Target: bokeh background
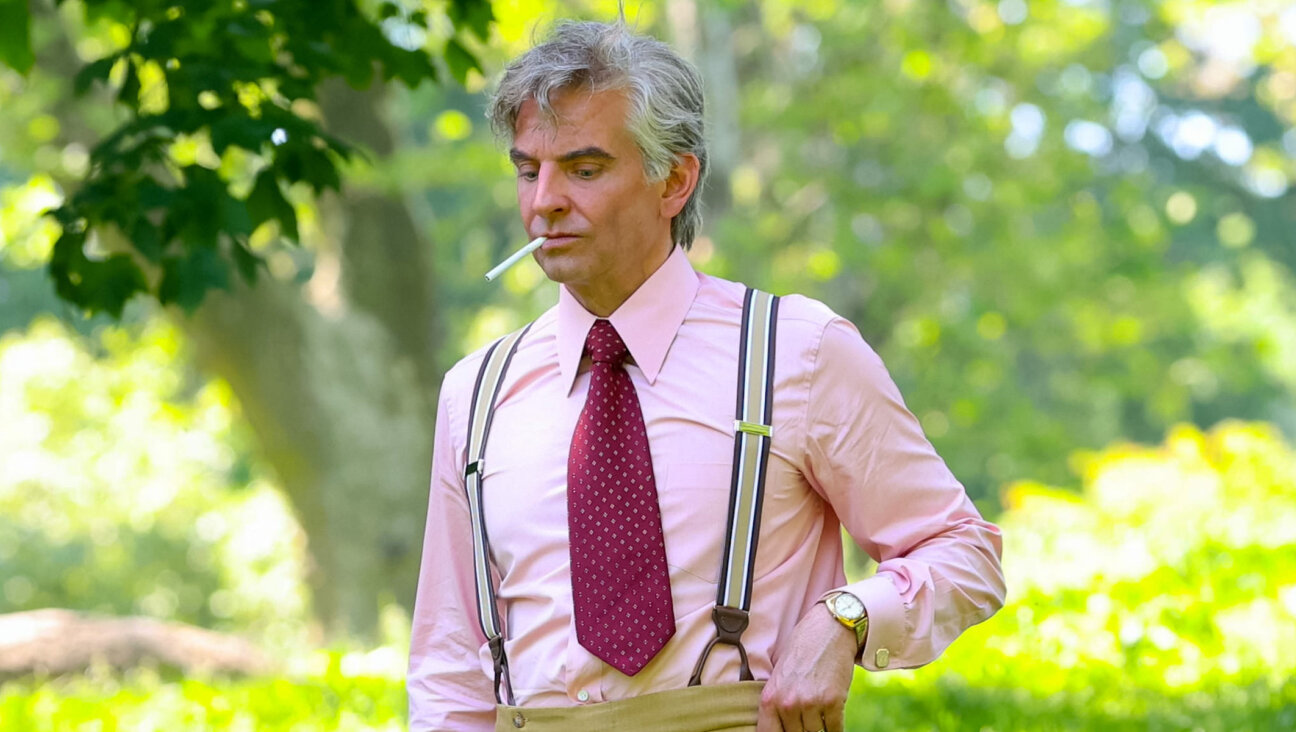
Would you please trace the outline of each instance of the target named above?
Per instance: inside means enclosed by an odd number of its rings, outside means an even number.
[[[664,0],[625,4],[628,20],[691,57],[707,79],[713,174],[705,191],[707,225],[690,256],[699,269],[775,291],[812,294],[854,322],[884,359],[925,430],[982,510],[1005,527],[1009,604],[926,669],[859,675],[848,711],[849,730],[1296,730],[1296,59],[1296,3],[1275,1],[1003,0]],[[119,670],[102,661],[74,674],[16,673],[0,680],[0,730],[404,729],[404,666],[440,375],[462,355],[538,315],[557,293],[529,260],[492,285],[480,275],[526,238],[516,217],[511,167],[483,122],[484,89],[556,17],[616,18],[616,2],[152,2],[0,1],[0,614],[54,608],[186,623],[252,640],[274,663],[258,674],[187,673],[155,660]],[[243,80],[208,98],[181,84],[180,71],[256,56],[256,33],[227,20],[245,16],[288,30],[314,76],[296,92],[274,80]],[[150,157],[132,159],[102,141],[143,117],[171,114],[148,135]],[[358,46],[311,28],[348,6],[374,35]],[[345,157],[300,144],[296,118],[318,125],[360,152]],[[390,49],[429,54],[437,82],[424,72]],[[394,78],[363,85],[376,58]],[[97,281],[99,263],[133,262]],[[74,202],[78,219],[43,215]],[[169,194],[147,181],[181,181]]]

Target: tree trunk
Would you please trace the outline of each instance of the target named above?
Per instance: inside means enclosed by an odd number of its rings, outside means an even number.
[[[739,82],[732,39],[733,27],[729,9],[689,0],[669,0],[669,22],[672,37],[681,52],[695,64],[703,78],[707,101],[708,149],[710,160],[710,180],[702,192],[706,217],[720,219],[731,206],[730,178],[742,155],[741,128],[739,120]]]
[[[183,319],[201,366],[229,382],[258,438],[263,455],[278,475],[308,538],[315,609],[328,632],[372,637],[381,605],[394,601],[410,606],[417,579],[434,417],[436,327],[430,257],[403,202],[390,194],[348,186],[336,204],[343,236],[317,253],[316,279],[305,288],[265,277],[254,286],[211,295],[194,317]],[[390,139],[377,113],[383,95],[380,86],[363,93],[337,84],[322,94],[327,127],[381,156],[391,150]]]

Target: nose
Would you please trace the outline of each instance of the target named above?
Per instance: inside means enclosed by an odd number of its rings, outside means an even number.
[[[569,211],[571,205],[565,177],[557,165],[540,165],[536,180],[532,183],[531,200],[532,208],[534,213],[547,219],[552,219]]]

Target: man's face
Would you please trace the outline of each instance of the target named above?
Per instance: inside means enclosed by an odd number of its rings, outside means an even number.
[[[654,184],[645,178],[642,157],[627,127],[627,100],[621,91],[590,93],[580,89],[560,91],[550,98],[559,119],[553,124],[543,118],[533,100],[526,101],[520,109],[510,156],[517,170],[517,190],[522,221],[529,235],[550,237],[535,255],[548,278],[566,285],[579,302],[596,315],[607,316],[637,289],[665,260],[671,251],[670,221],[683,204],[673,192],[679,185],[676,174]]]

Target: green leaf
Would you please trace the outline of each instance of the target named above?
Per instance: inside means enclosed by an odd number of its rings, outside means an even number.
[[[159,261],[163,253],[164,245],[158,228],[149,221],[146,217],[140,216],[135,221],[130,233],[131,242],[137,251],[153,262]]]
[[[133,61],[128,60],[125,69],[125,76],[120,90],[117,97],[118,102],[132,108],[137,108],[140,102],[139,97],[141,87],[136,66]]]
[[[0,0],[0,63],[8,66],[25,75],[32,68],[35,59],[30,43],[30,20],[27,0]]]
[[[174,190],[159,184],[154,178],[145,178],[136,184],[136,188],[139,204],[144,211],[148,211],[167,207],[171,205],[175,198]]]
[[[92,313],[105,312],[118,319],[126,302],[136,293],[145,291],[147,286],[143,273],[128,254],[114,254],[101,261],[90,260],[84,253],[85,236],[84,232],[71,232],[66,230],[55,243],[48,269],[59,297]]]
[[[317,194],[329,189],[340,192],[341,184],[340,177],[336,166],[333,160],[325,151],[313,148],[303,149],[302,158],[304,165],[303,178],[314,187]]]
[[[248,206],[245,202],[231,196],[224,192],[219,198],[220,206],[221,231],[236,237],[244,237],[250,235],[254,229]]]
[[[84,272],[85,276],[82,287],[86,298],[83,302],[87,303],[92,311],[104,311],[119,319],[124,305],[135,293],[146,291],[146,282],[142,272],[129,255],[120,253],[112,255],[102,262],[90,262]]]
[[[220,202],[222,198],[228,196],[226,185],[215,172],[198,165],[191,165],[182,169],[185,177],[185,186],[177,191],[179,200],[170,213],[173,219],[178,215],[184,216],[180,228],[187,244],[197,244],[214,249],[225,221]]]
[[[231,251],[237,270],[247,283],[254,284],[258,277],[263,261],[260,257],[250,250],[241,239],[235,238],[231,240]]]
[[[228,290],[230,285],[229,264],[215,249],[206,247],[192,248],[185,257],[169,257],[163,261],[163,277],[158,289],[158,300],[164,304],[175,303],[190,313],[202,302],[208,290],[214,288]]]
[[[255,119],[243,113],[235,113],[222,117],[210,127],[212,146],[217,155],[223,155],[231,145],[255,152],[269,140],[274,129],[274,124],[263,120]]]
[[[298,144],[280,148],[277,165],[286,180],[295,182],[300,181],[310,184],[317,194],[326,189],[340,190],[340,179],[336,166],[326,152],[306,145]]]
[[[398,78],[408,87],[415,88],[425,79],[435,81],[437,77],[436,70],[426,53],[421,50],[408,51],[403,49],[391,48],[384,66],[384,79]]]
[[[486,0],[451,0],[447,12],[448,16],[456,29],[468,28],[483,42],[489,41],[490,24],[494,21],[493,13],[490,3]]]
[[[298,240],[299,236],[296,216],[292,205],[286,200],[272,171],[268,169],[258,175],[253,188],[246,200],[248,214],[251,218],[253,229],[270,220],[278,220],[284,236],[294,241]]]
[[[73,88],[77,95],[84,94],[95,81],[106,82],[108,78],[112,68],[121,56],[121,54],[112,54],[112,55],[99,59],[86,65],[80,69],[74,78]]]
[[[446,44],[444,57],[448,67],[455,79],[462,84],[466,82],[467,74],[474,69],[480,72],[481,68],[477,59],[456,39],[452,38]]]

